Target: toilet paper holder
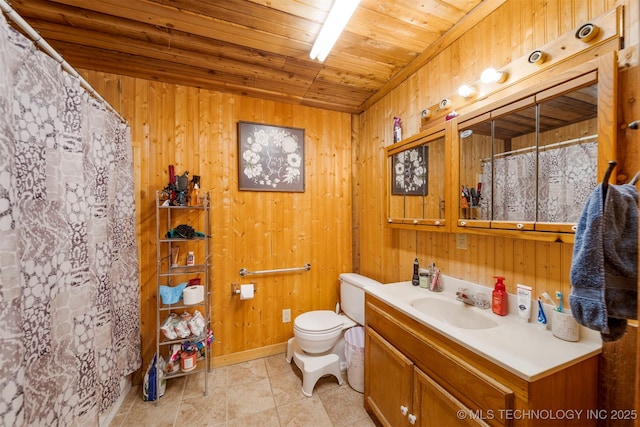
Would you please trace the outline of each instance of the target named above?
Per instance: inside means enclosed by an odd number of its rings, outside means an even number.
[[[240,287],[241,285],[237,283],[231,283],[231,296],[240,295],[240,292],[241,294]],[[254,291],[253,289],[254,294],[257,293],[257,290],[254,284]]]

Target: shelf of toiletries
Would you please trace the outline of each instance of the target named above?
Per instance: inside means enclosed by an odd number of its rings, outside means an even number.
[[[211,215],[209,194],[205,193],[196,199],[197,206],[188,206],[176,205],[174,201],[167,199],[166,193],[158,191],[156,196],[157,290],[158,290],[156,351],[163,380],[194,374],[211,368],[210,345],[214,338],[211,328],[211,289],[212,257],[210,236],[211,232]],[[205,375],[204,388],[204,396],[208,394],[208,384]]]

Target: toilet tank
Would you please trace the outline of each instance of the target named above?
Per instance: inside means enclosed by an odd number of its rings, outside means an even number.
[[[343,273],[339,275],[340,283],[340,302],[342,311],[350,318],[360,325],[364,325],[364,307],[365,287],[382,285],[381,283],[370,278],[354,273]]]

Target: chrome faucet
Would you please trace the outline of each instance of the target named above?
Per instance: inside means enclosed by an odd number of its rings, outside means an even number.
[[[480,292],[475,295],[470,292],[468,288],[458,288],[458,291],[456,293],[456,299],[465,303],[466,304],[477,307],[482,309],[486,309],[490,307],[490,300],[488,295],[484,293]]]
[[[474,301],[473,300],[472,295],[467,288],[458,288],[458,290],[456,293],[456,300],[464,302],[466,304],[471,305],[475,305]]]

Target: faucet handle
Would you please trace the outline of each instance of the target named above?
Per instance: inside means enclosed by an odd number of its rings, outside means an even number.
[[[473,301],[475,306],[482,309],[486,309],[490,308],[491,304],[490,302],[490,298],[488,294],[481,292],[477,292],[473,297]]]
[[[468,294],[469,292],[468,288],[461,288],[463,287],[459,288],[458,289],[456,293],[456,299],[462,301],[468,300],[469,298]]]

